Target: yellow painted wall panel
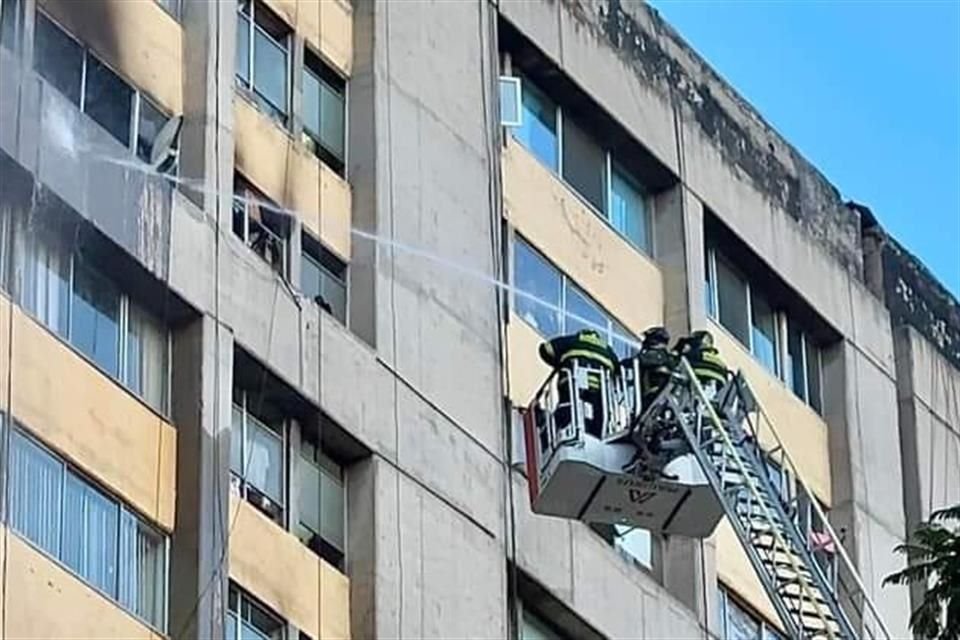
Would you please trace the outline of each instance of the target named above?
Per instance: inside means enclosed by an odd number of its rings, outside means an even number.
[[[738,341],[712,320],[708,320],[709,329],[714,336],[716,345],[728,367],[742,370],[761,405],[767,413],[786,449],[803,478],[822,502],[829,506],[831,502],[831,479],[829,461],[828,427],[824,419],[798,398],[778,379],[764,368]],[[761,429],[760,443],[769,449],[773,441],[768,429]]]
[[[352,58],[353,18],[351,5],[345,0],[265,0],[267,5],[298,33],[303,36],[312,48],[319,52],[344,75],[349,76],[352,68]]]
[[[172,530],[174,523],[176,484],[175,470],[176,433],[173,427],[14,305],[13,310],[12,413],[27,429],[165,529]],[[6,314],[10,303],[4,298],[0,315]]]
[[[779,618],[738,539],[732,527],[726,518],[719,525],[715,534],[717,549],[717,571],[718,577],[728,589],[735,592],[738,596],[769,621],[781,627]]]
[[[528,406],[534,395],[550,373],[550,368],[538,357],[538,348],[543,339],[533,328],[514,313],[511,313],[507,328],[508,360],[510,379],[510,387],[509,392],[511,400],[515,406]]]
[[[7,564],[4,607],[6,612],[5,637],[21,639],[76,639],[159,640],[163,637],[129,614],[108,598],[97,592],[14,534],[4,529],[3,534],[8,537]]]
[[[182,47],[183,31],[181,25],[153,0],[90,0],[83,2],[72,0],[39,0],[40,6],[69,31],[92,49],[94,53],[172,114],[182,114]]]
[[[649,327],[663,322],[664,304],[662,275],[654,262],[635,249],[614,231],[566,185],[517,142],[510,138],[503,155],[504,197],[505,214],[515,229],[636,335]]]
[[[237,97],[235,101],[235,148],[237,168],[248,180],[268,197],[282,206],[297,212],[305,228],[323,241],[327,248],[349,262],[351,249],[351,194],[349,184],[321,162],[302,145],[296,143],[289,134],[245,99]]]
[[[321,640],[349,639],[350,635],[349,580],[301,544],[297,538],[269,520],[247,502],[230,495],[230,514],[236,520],[230,538],[229,560],[230,576],[241,586],[312,637]]]

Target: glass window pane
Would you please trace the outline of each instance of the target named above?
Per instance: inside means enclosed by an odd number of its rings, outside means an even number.
[[[20,8],[22,0],[2,0],[0,3],[0,45],[12,51],[16,49],[16,38],[20,23]]]
[[[259,630],[252,625],[244,621],[240,622],[240,633],[239,640],[268,640],[269,636],[260,632]]]
[[[549,626],[543,621],[526,609],[524,609],[522,613],[520,635],[520,640],[562,640],[560,636]]]
[[[612,321],[612,328],[611,345],[613,349],[622,360],[629,357],[636,351],[636,347],[630,342],[636,343],[640,341],[634,336],[624,327],[615,321]]]
[[[325,269],[321,269],[321,294],[323,298],[330,306],[330,310],[334,316],[342,323],[346,321],[346,285],[340,280],[334,277]]]
[[[243,431],[242,427],[243,419],[243,409],[233,404],[232,411],[232,417],[230,439],[230,470],[239,476],[243,477],[244,473],[244,460]]]
[[[634,181],[620,169],[615,166],[611,181],[611,194],[610,221],[613,227],[637,247],[649,253],[650,248],[647,230],[648,226],[648,215],[644,193]]]
[[[81,101],[82,72],[84,53],[82,47],[44,15],[38,12],[35,33],[34,65],[39,74],[49,82],[78,107]]]
[[[167,375],[168,365],[167,333],[163,326],[148,313],[131,303],[127,339],[125,384],[157,411],[164,412],[166,408]]]
[[[566,301],[563,333],[570,334],[584,329],[588,329],[600,332],[601,336],[606,337],[607,333],[608,319],[606,315],[594,301],[584,292],[570,282],[566,280]]]
[[[802,334],[795,324],[788,320],[787,341],[787,361],[785,369],[787,384],[799,398],[805,401],[807,396],[806,392],[805,375],[803,360],[803,343]]]
[[[712,250],[705,250],[704,255],[705,291],[705,298],[706,310],[709,317],[717,319],[717,303],[715,293],[715,288],[713,266],[712,262],[714,254]]]
[[[153,148],[153,144],[158,134],[168,119],[165,114],[146,99],[141,96],[138,130],[137,135],[137,156],[145,162],[149,162]]]
[[[88,53],[86,82],[84,104],[84,111],[114,137],[125,146],[129,147],[134,89],[96,58]]]
[[[746,283],[729,263],[719,255],[716,255],[716,268],[719,314],[720,323],[745,345],[749,345],[749,322],[747,316],[747,290]]]
[[[344,532],[344,490],[341,480],[304,457],[300,457],[300,483],[298,487],[300,494],[300,511],[302,523],[312,531],[320,534],[325,541],[342,551],[345,547]]]
[[[283,504],[283,438],[248,413],[247,418],[247,443],[250,448],[246,453],[246,472],[244,476],[247,481],[277,504]]]
[[[615,544],[617,548],[623,551],[636,560],[642,565],[648,568],[652,568],[652,540],[650,531],[643,529],[627,527],[622,525],[614,525],[617,536],[615,539]]]
[[[752,617],[737,604],[732,600],[728,598],[727,607],[727,640],[758,640],[760,631],[760,626],[758,621]]]
[[[257,26],[254,30],[254,87],[258,95],[265,99],[280,115],[287,115],[287,52],[285,47],[277,43]]]
[[[166,548],[165,538],[150,528],[131,513],[124,511],[121,517],[120,542],[120,574],[118,600],[131,611],[161,630],[165,629],[166,617]]]
[[[522,96],[523,121],[521,126],[513,129],[513,136],[543,163],[553,171],[558,170],[558,152],[556,120],[557,116],[557,109],[555,103],[528,81],[524,81]]]
[[[10,523],[13,528],[40,548],[55,557],[59,557],[60,545],[62,488],[64,469],[62,464],[40,447],[15,430],[11,435],[10,480]]]
[[[63,511],[63,546],[61,559],[90,584],[108,595],[116,596],[117,576],[118,505],[73,474],[68,473],[66,478]]]
[[[321,293],[321,266],[307,252],[303,252],[301,266],[301,291],[304,297],[313,300]]]
[[[772,308],[764,297],[751,290],[752,333],[752,350],[755,357],[770,371],[775,374],[779,373],[777,351],[777,318]]]
[[[250,19],[241,13],[238,13],[237,20],[236,64],[236,76],[240,80],[242,85],[249,86],[250,82],[249,74],[250,56]]]
[[[225,619],[224,635],[226,640],[237,640],[237,623],[236,614],[229,610]]]
[[[819,413],[822,413],[821,379],[821,364],[820,349],[809,338],[806,342],[807,378],[808,382],[809,396],[808,402],[812,408]]]
[[[320,134],[321,142],[328,151],[341,160],[344,158],[344,95],[325,82],[321,80],[320,85],[320,105],[321,125]]]
[[[105,371],[115,377],[118,375],[119,357],[119,315],[120,297],[112,282],[103,277],[81,261],[77,259],[75,269],[70,338],[71,343],[93,360]]]
[[[26,230],[26,234],[31,234],[27,239],[27,254],[24,267],[23,286],[21,302],[38,320],[63,337],[67,337],[69,324],[69,302],[70,258],[55,233],[49,233]]]
[[[519,238],[514,244],[514,285],[517,290],[515,297],[516,312],[536,329],[543,337],[551,337],[559,334],[561,330],[560,310],[562,280],[560,274],[533,249]]]
[[[303,73],[302,102],[302,113],[304,128],[315,138],[319,138],[319,133],[321,129],[321,80],[309,68],[304,67]]]
[[[600,212],[606,211],[606,153],[593,139],[588,133],[583,130],[569,118],[564,118],[562,131],[563,141],[563,178]]]
[[[521,86],[519,78],[501,76],[499,80],[500,118],[501,125],[506,126],[517,126],[520,122],[522,107],[520,103],[521,95]]]

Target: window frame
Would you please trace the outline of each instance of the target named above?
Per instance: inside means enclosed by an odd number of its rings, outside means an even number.
[[[6,413],[0,413],[0,434],[6,429],[12,429],[10,443],[13,447],[13,438],[18,437],[36,449],[59,467],[58,471],[60,488],[57,509],[59,521],[59,528],[56,552],[46,549],[23,532],[11,521],[7,524],[12,533],[86,586],[107,598],[125,612],[150,628],[165,636],[169,625],[170,597],[171,537],[151,522],[114,493],[94,480],[82,470],[57,453]],[[113,593],[106,591],[83,575],[63,558],[64,548],[66,497],[66,487],[69,478],[73,478],[85,489],[93,492],[108,501],[116,511],[116,529],[111,532],[115,537],[116,546],[114,550],[115,574],[113,578]],[[119,543],[124,516],[132,518],[134,522],[145,527],[162,540],[163,562],[160,585],[162,591],[163,611],[159,624],[145,618],[133,607],[128,607],[121,597],[121,575],[124,571],[123,551]],[[16,477],[12,473],[8,481],[12,486]],[[13,492],[8,492],[8,496],[14,496]],[[12,501],[13,497],[7,497],[7,501]]]
[[[786,640],[787,636],[778,628],[768,622],[765,618],[744,602],[722,583],[718,581],[717,585],[719,604],[718,613],[720,617],[719,624],[722,638],[731,638],[729,628],[729,610],[731,605],[753,621],[757,628],[757,634],[753,640],[766,640],[771,637]]]
[[[739,269],[737,273],[744,280],[746,295],[746,316],[748,323],[748,339],[747,344],[721,321],[717,261],[722,258],[731,267],[736,268],[735,264],[714,246],[707,243],[705,248],[704,283],[705,289],[704,304],[707,317],[729,334],[732,338],[748,351],[750,355],[763,369],[783,383],[790,393],[819,415],[823,416],[823,383],[822,364],[824,347],[809,339],[809,332],[801,326],[796,326],[800,339],[804,391],[802,396],[794,389],[789,376],[793,375],[788,366],[790,327],[794,322],[790,313],[773,305],[764,297],[765,301],[772,311],[774,322],[774,354],[775,370],[771,370],[756,353],[754,344],[753,295],[764,296]],[[818,378],[820,394],[817,402],[812,402],[808,356],[808,349],[813,349],[818,354],[816,372]]]
[[[280,265],[273,264],[251,244],[250,237],[252,210],[252,206],[279,214],[284,213],[283,208],[271,200],[251,183],[247,178],[237,171],[234,178],[234,195],[232,205],[232,215],[237,215],[239,206],[242,211],[242,235],[237,234],[237,229],[231,226],[234,236],[238,237],[247,248],[251,250],[276,273],[282,278],[289,281],[290,267],[290,244],[289,229],[286,237],[273,229],[263,220],[253,222],[260,225],[267,233],[269,238],[273,238],[279,241],[280,259]]]
[[[284,128],[289,128],[292,121],[293,67],[293,53],[291,45],[294,29],[279,16],[263,5],[261,0],[238,0],[236,14],[238,21],[242,15],[248,22],[248,47],[246,68],[248,78],[245,82],[236,71],[234,77],[235,84],[249,95],[260,110],[266,112],[269,117],[280,122]],[[273,104],[272,100],[256,89],[256,38],[257,28],[271,42],[284,50],[286,59],[284,72],[285,84],[284,105],[281,107]],[[258,11],[262,11],[284,28],[283,42],[277,40],[268,30],[257,21]],[[266,110],[261,101],[265,102],[276,113]],[[245,1],[250,9],[249,15],[244,13]]]
[[[302,135],[310,140],[311,152],[339,176],[346,179],[349,154],[348,138],[349,134],[349,79],[337,70],[334,65],[328,63],[326,58],[304,42],[303,47],[303,54],[302,73],[311,75],[320,84],[325,84],[332,89],[338,92],[342,97],[343,141],[342,139],[343,157],[339,158],[323,144],[320,132],[313,132],[306,126],[306,120],[301,112]],[[320,68],[319,72],[312,69],[310,61]],[[331,79],[335,79],[338,86],[333,86],[325,75]],[[322,128],[322,109],[319,120]]]
[[[345,572],[347,555],[348,529],[348,498],[346,482],[347,477],[345,467],[320,444],[316,438],[306,438],[301,430],[300,446],[298,451],[291,454],[297,456],[296,465],[308,464],[316,470],[321,483],[317,489],[322,504],[322,476],[327,475],[337,486],[341,494],[342,503],[341,524],[343,544],[339,546],[327,538],[322,531],[315,531],[303,521],[299,504],[297,522],[292,524],[293,532],[306,547],[340,572]],[[299,536],[303,532],[308,532],[337,553],[340,557],[330,557],[330,553],[321,548],[316,549]],[[317,460],[308,458],[305,454],[303,445],[308,445],[313,451]],[[299,482],[302,477],[298,474],[291,474],[291,482]],[[338,477],[333,477],[331,466],[336,468]],[[322,526],[323,516],[322,508],[318,518]],[[301,496],[302,486],[297,485],[297,494]]]
[[[232,579],[228,581],[228,596],[223,618],[233,617],[235,621],[235,638],[225,638],[225,640],[241,640],[243,636],[239,622],[246,622],[252,626],[249,621],[243,619],[244,603],[250,608],[257,609],[261,615],[277,623],[277,628],[280,632],[276,639],[256,628],[257,633],[266,640],[285,640],[287,636],[287,628],[288,622],[283,617],[242,587]],[[236,593],[236,612],[231,606],[231,592]]]
[[[20,54],[23,49],[24,24],[25,6],[25,0],[0,0],[0,48],[4,48],[9,52],[15,55]],[[12,17],[13,21],[12,30],[13,38],[12,42],[7,42],[3,40],[2,19],[5,14],[3,12],[9,5],[14,7]]]
[[[171,116],[166,109],[146,96],[136,84],[131,82],[111,64],[93,51],[93,49],[72,33],[42,8],[37,7],[35,12],[37,17],[41,17],[78,45],[82,52],[81,63],[80,90],[78,110],[119,144],[126,147],[130,155],[143,161],[138,155],[138,142],[141,131],[140,115],[142,102],[146,101],[169,121]],[[87,112],[86,107],[88,88],[88,65],[91,57],[131,89],[132,94],[131,98],[130,119],[128,123],[129,141],[125,144],[117,138],[102,124]],[[34,62],[33,69],[46,85],[59,93],[66,99],[72,103],[54,84],[43,75]],[[175,162],[166,173],[176,176],[179,163]],[[36,29],[34,35],[34,46],[36,46]],[[0,0],[5,2],[10,0]]]
[[[301,230],[301,261],[308,261],[316,267],[322,278],[324,274],[342,286],[344,291],[344,300],[343,319],[339,318],[335,309],[331,306],[332,311],[331,315],[344,325],[348,327],[350,306],[349,264],[341,259],[325,247],[322,242],[311,234],[305,229]],[[342,276],[335,273],[325,264],[325,260],[335,261],[342,271]],[[296,287],[306,298],[303,286],[303,268],[301,264],[301,278]],[[312,255],[314,247],[320,255],[318,256]],[[322,294],[322,285],[320,293]]]
[[[586,301],[596,307],[604,317],[606,326],[603,332],[611,347],[615,340],[627,343],[639,344],[639,338],[629,332],[625,324],[598,301],[584,288],[571,278],[530,242],[518,233],[514,233],[511,240],[510,263],[510,309],[515,313],[517,308],[518,290],[532,296],[535,295],[517,286],[516,247],[518,243],[524,245],[529,252],[536,256],[553,270],[560,278],[559,302],[558,306],[560,311],[558,335],[564,335],[569,332],[567,325],[568,312],[567,301],[569,288],[573,286]],[[557,336],[546,335],[538,328],[534,326],[517,312],[518,317],[544,339],[550,339]],[[613,332],[618,326],[628,331],[626,335],[618,335]],[[588,326],[597,331],[598,327]],[[533,304],[540,304],[534,301],[529,301]]]
[[[251,505],[285,530],[289,530],[290,510],[290,496],[289,475],[290,465],[288,448],[290,441],[290,420],[285,418],[279,426],[280,434],[267,421],[249,412],[249,392],[245,389],[238,389],[242,401],[238,404],[233,397],[232,408],[239,409],[241,417],[240,452],[240,461],[241,469],[239,473],[228,464],[232,488],[236,490],[240,498]],[[248,478],[250,457],[247,450],[250,432],[248,429],[249,417],[253,418],[269,433],[279,439],[281,453],[279,486],[281,495],[279,502],[269,495],[266,489],[257,486]],[[277,514],[269,514],[263,506],[254,501],[249,492],[250,487],[258,494],[276,508]],[[235,435],[231,432],[231,438]]]

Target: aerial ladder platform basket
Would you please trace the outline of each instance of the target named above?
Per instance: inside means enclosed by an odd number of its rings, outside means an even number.
[[[708,396],[686,359],[680,358],[668,381],[649,406],[641,406],[640,367],[637,357],[622,362],[622,375],[614,376],[607,370],[577,361],[551,374],[522,413],[525,457],[531,508],[536,513],[589,522],[641,527],[657,534],[707,538],[725,515],[787,631],[792,638],[887,639],[891,637],[844,547],[793,462],[741,373],[731,377],[725,386]],[[796,491],[785,494],[772,469],[796,479]]]

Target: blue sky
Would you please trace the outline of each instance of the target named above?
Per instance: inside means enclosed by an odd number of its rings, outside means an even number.
[[[885,228],[921,259],[954,294],[960,298],[960,1],[873,1],[818,2],[655,0],[651,3],[711,65],[840,190],[843,197],[868,205]]]

